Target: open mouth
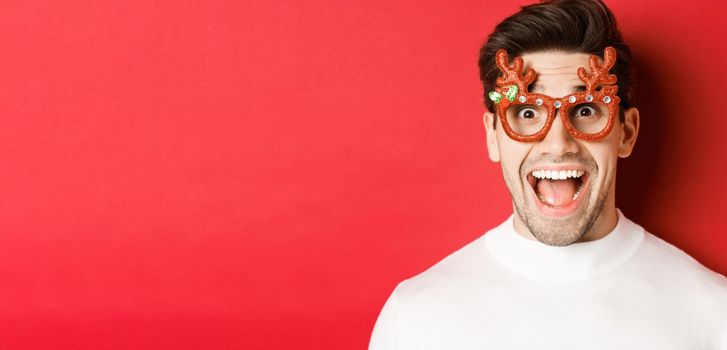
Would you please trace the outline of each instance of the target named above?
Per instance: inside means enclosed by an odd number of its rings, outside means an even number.
[[[588,185],[589,174],[586,170],[572,168],[570,169],[538,169],[531,171],[526,178],[531,186],[534,201],[541,212],[547,215],[558,216],[562,216],[567,215],[575,211],[581,201],[583,191]]]

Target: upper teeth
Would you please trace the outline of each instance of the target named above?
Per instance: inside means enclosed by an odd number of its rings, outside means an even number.
[[[581,177],[585,172],[581,170],[536,170],[531,173],[535,178],[542,179],[558,179],[577,178]]]

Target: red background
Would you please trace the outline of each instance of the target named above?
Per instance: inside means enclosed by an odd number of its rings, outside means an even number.
[[[3,1],[0,7],[0,189],[0,343],[4,349],[365,349],[377,314],[396,283],[423,270],[503,220],[512,210],[498,166],[487,159],[482,121],[481,89],[476,65],[478,48],[496,23],[519,8],[513,1],[337,1]],[[609,1],[637,58],[642,131],[634,156],[620,164],[617,201],[627,216],[724,275],[727,271],[725,159],[727,147],[724,88],[727,54],[723,18],[727,5],[718,1],[613,1]]]

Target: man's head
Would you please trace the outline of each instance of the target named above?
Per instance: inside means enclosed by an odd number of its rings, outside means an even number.
[[[562,122],[574,113],[592,114],[597,106],[590,102],[579,103],[568,109],[555,110],[548,132],[539,138],[513,138],[512,131],[499,125],[496,106],[491,98],[485,98],[488,111],[484,116],[490,159],[501,163],[504,179],[511,194],[516,215],[515,226],[518,231],[528,237],[530,232],[537,240],[550,245],[564,246],[575,242],[597,239],[608,233],[616,225],[615,197],[616,158],[630,156],[638,131],[638,111],[632,107],[633,75],[630,63],[630,50],[622,40],[612,13],[601,1],[585,0],[548,1],[526,7],[497,26],[480,52],[480,72],[486,95],[497,88],[497,80],[503,73],[496,63],[496,53],[503,48],[509,55],[511,61],[518,56],[522,57],[525,69],[533,69],[536,73],[535,80],[527,87],[535,92],[555,98],[563,97],[585,89],[583,77],[579,78],[577,71],[581,66],[591,75],[588,59],[592,54],[602,57],[606,47],[613,47],[617,58],[611,72],[617,76],[619,107],[613,128],[597,140],[574,136],[572,125]],[[533,111],[525,104],[506,109],[515,118],[531,118]],[[561,119],[561,111],[568,115]]]

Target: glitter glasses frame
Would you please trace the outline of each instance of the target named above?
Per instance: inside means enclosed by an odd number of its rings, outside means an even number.
[[[521,142],[534,142],[541,141],[548,133],[555,119],[557,109],[561,111],[560,116],[563,124],[568,133],[575,138],[586,141],[599,141],[609,135],[615,122],[615,118],[618,113],[620,100],[617,94],[616,76],[608,73],[616,60],[616,50],[608,46],[604,51],[604,57],[603,64],[599,64],[599,58],[594,55],[590,56],[589,63],[591,74],[587,73],[583,67],[579,67],[577,75],[586,84],[586,90],[557,98],[537,93],[529,93],[527,88],[536,79],[536,72],[530,67],[523,76],[522,72],[523,62],[522,57],[516,57],[510,67],[506,50],[500,49],[496,55],[496,62],[503,75],[497,78],[495,90],[489,93],[489,98],[494,102],[498,116],[505,132],[511,139]],[[546,122],[538,132],[530,135],[523,135],[514,131],[507,120],[506,112],[509,107],[518,105],[532,105],[545,107],[547,114]],[[596,133],[585,133],[575,128],[570,122],[569,115],[572,107],[584,103],[604,103],[608,109],[608,119],[603,129]]]

